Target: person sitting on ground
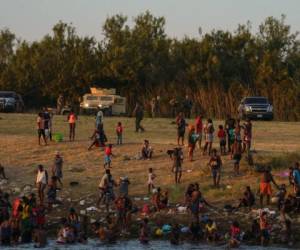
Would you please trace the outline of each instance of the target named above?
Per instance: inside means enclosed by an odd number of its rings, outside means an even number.
[[[230,229],[230,239],[229,244],[230,248],[235,248],[239,247],[239,246],[241,242],[241,230],[238,222],[236,221],[234,221],[231,226]]]
[[[212,155],[208,164],[210,166],[213,179],[213,183],[214,187],[219,187],[220,181],[221,169],[222,165],[222,161],[219,155],[217,155],[217,150],[215,149],[212,150]]]
[[[238,208],[243,207],[249,207],[251,210],[251,208],[255,203],[255,196],[250,187],[251,186],[247,186],[243,196],[243,198],[241,198],[239,203]]]
[[[6,176],[4,167],[1,165],[1,162],[0,165],[0,175],[2,178],[7,180],[8,178]]]
[[[205,227],[205,237],[208,243],[209,242],[215,242],[217,241],[219,237],[218,238],[218,233],[216,223],[212,220],[210,219],[209,218]]]
[[[62,218],[61,221],[62,226],[59,231],[58,234],[57,243],[60,244],[67,244],[74,243],[75,241],[75,236],[73,228],[68,223],[66,218]]]
[[[146,160],[146,159],[150,160],[152,158],[153,150],[151,146],[150,145],[148,140],[144,140],[144,143],[141,151],[142,159]]]

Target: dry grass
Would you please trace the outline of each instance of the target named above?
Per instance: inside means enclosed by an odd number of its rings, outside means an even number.
[[[201,156],[200,151],[196,149],[194,162],[184,161],[184,170],[193,170],[189,173],[183,172],[183,183],[176,188],[173,183],[173,176],[171,172],[171,162],[166,153],[166,149],[171,149],[175,146],[176,134],[175,126],[170,119],[146,119],[143,123],[146,129],[146,133],[134,133],[134,119],[123,118],[105,118],[105,129],[110,142],[115,142],[115,126],[118,121],[122,121],[125,129],[123,146],[117,146],[112,150],[116,156],[112,159],[112,173],[115,178],[126,175],[131,179],[130,193],[135,196],[146,196],[147,189],[146,185],[148,168],[152,167],[158,176],[155,181],[157,186],[169,189],[172,201],[177,202],[183,199],[182,193],[188,183],[198,181],[208,200],[216,204],[236,200],[246,185],[250,185],[254,188],[257,187],[258,181],[257,175],[250,170],[242,159],[242,176],[232,178],[232,163],[227,155],[223,157],[224,166],[222,180],[222,189],[212,189],[210,173],[206,165],[208,161],[208,156]],[[94,118],[89,116],[81,116],[77,125],[77,140],[73,142],[52,143],[48,146],[37,146],[35,115],[27,114],[0,114],[0,143],[1,147],[0,156],[1,162],[6,168],[7,175],[16,186],[21,186],[34,183],[36,164],[43,164],[49,169],[52,164],[55,151],[59,150],[65,159],[64,170],[64,188],[61,195],[77,200],[81,197],[96,194],[99,180],[103,173],[103,152],[98,149],[86,151],[90,142],[88,138],[92,134],[94,123]],[[256,151],[255,160],[274,163],[274,157],[280,157],[280,167],[293,154],[293,160],[299,160],[299,155],[294,153],[300,150],[300,123],[270,122],[254,122],[254,142],[253,147]],[[153,145],[155,152],[153,160],[149,161],[134,160],[124,161],[123,155],[134,156],[139,152],[142,141],[147,137]],[[54,130],[67,134],[68,127],[64,116],[54,116]],[[77,187],[69,188],[68,182],[76,180],[81,184]],[[85,169],[81,172],[69,171],[76,166]],[[286,179],[278,179],[279,182],[286,182]],[[221,122],[216,121],[215,127]],[[186,155],[188,150],[184,149]],[[215,146],[219,146],[216,141]],[[228,186],[233,187],[228,190]]]

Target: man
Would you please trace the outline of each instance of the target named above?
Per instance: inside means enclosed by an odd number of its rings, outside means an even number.
[[[62,109],[64,105],[64,98],[62,94],[60,94],[57,100],[57,114],[61,114]]]
[[[56,151],[54,162],[54,164],[52,170],[52,175],[56,177],[58,182],[59,182],[61,186],[63,186],[62,181],[61,181],[63,177],[62,169],[63,167],[63,159],[60,154],[59,151]]]
[[[143,120],[144,114],[144,109],[142,105],[138,102],[137,101],[136,106],[133,112],[133,113],[136,119],[135,123],[136,127],[136,128],[135,132],[139,132],[140,129],[142,133],[143,132],[146,130],[141,126],[141,121]]]
[[[175,97],[171,99],[169,103],[171,107],[171,114],[172,118],[175,118],[177,116],[178,110],[178,102]]]
[[[150,105],[151,105],[151,112],[152,118],[155,118],[157,115],[158,102],[156,98],[152,98]]]
[[[183,153],[181,148],[175,148],[172,156],[173,160],[173,170],[175,174],[175,184],[176,184],[180,183],[182,174],[182,169],[183,157]]]
[[[52,140],[52,135],[51,128],[52,122],[51,118],[52,118],[46,107],[43,108],[44,124],[44,128],[46,137],[50,139],[51,142]]]
[[[270,203],[270,199],[272,192],[271,186],[271,182],[278,188],[279,188],[275,181],[274,180],[273,176],[271,173],[271,169],[272,168],[268,167],[266,168],[265,168],[262,174],[260,182],[260,201],[261,209],[263,206],[263,200],[264,196],[267,196],[267,205],[271,204]]]
[[[234,131],[235,127],[235,119],[231,118],[230,114],[227,114],[227,117],[225,121],[225,128],[227,136],[227,140],[228,150],[229,154],[231,152],[231,148],[232,144],[233,143],[231,139],[231,135],[230,131]]]
[[[36,183],[38,191],[39,201],[40,199],[40,204],[43,205],[44,199],[44,191],[48,183],[48,174],[47,172],[42,165],[39,165],[38,168],[38,170],[36,178]]]
[[[188,95],[187,94],[183,103],[183,108],[185,117],[189,119],[190,119],[191,115],[191,112],[193,104],[191,100],[190,100]]]

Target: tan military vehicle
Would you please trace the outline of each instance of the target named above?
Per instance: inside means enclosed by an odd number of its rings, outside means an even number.
[[[82,97],[82,101],[80,104],[80,113],[83,114],[93,114],[97,112],[98,108],[102,110],[104,114],[108,116],[115,115],[122,115],[126,114],[126,99],[127,98],[116,95],[116,90],[114,89],[108,89],[90,88],[91,92],[91,93],[86,94]]]

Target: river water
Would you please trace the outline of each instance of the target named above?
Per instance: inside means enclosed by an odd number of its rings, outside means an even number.
[[[191,250],[222,250],[226,249],[226,246],[211,246],[203,244],[192,245],[192,244],[185,243],[181,245],[177,246],[172,245],[167,241],[158,240],[156,241],[152,241],[147,245],[142,245],[136,240],[122,241],[115,244],[110,245],[104,244],[99,243],[98,241],[90,240],[88,244],[60,245],[56,244],[55,241],[50,241],[47,247],[42,249],[49,250],[61,249],[84,250],[92,249],[107,250],[174,250],[178,249]],[[256,246],[242,246],[237,249],[246,250],[285,250],[288,248],[270,247],[265,248]],[[17,247],[12,247],[8,248],[0,247],[4,250],[27,249],[35,249],[32,243],[27,245],[21,245]]]

